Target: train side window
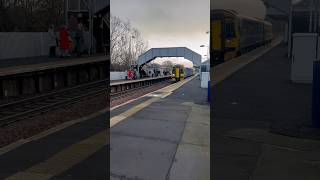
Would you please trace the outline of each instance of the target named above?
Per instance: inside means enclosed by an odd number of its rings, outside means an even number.
[[[227,22],[226,25],[226,38],[231,38],[235,37],[235,30],[234,23],[232,22]]]

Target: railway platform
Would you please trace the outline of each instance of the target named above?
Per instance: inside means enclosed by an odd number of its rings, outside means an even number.
[[[291,60],[286,57],[287,46],[278,43],[273,45],[267,50],[256,50],[244,56],[220,65],[213,67],[213,92],[212,96],[213,102],[211,108],[213,148],[212,152],[214,179],[245,180],[249,179],[254,180],[267,180],[271,179],[276,180],[289,179],[293,180],[304,179],[315,180],[320,178],[320,138],[316,135],[319,130],[310,128],[311,120],[312,90],[312,84],[295,84],[290,81]]]
[[[112,180],[129,179],[149,180],[148,179],[158,180],[168,179],[175,180],[183,179],[187,180],[196,179],[210,179],[210,133],[209,104],[206,102],[207,98],[207,89],[200,89],[200,81],[198,76],[178,83],[173,84],[164,88],[146,95],[141,98],[111,110],[110,133],[110,171]]]
[[[0,61],[0,68],[6,68],[16,66],[34,65],[41,64],[45,64],[55,62],[65,62],[77,60],[78,61],[82,61],[86,59],[91,57],[95,57],[104,56],[103,54],[95,54],[97,55],[90,56],[72,57],[58,58],[60,57],[46,57],[48,56],[32,57],[20,58],[2,59]]]
[[[0,102],[5,101],[8,99],[18,99],[24,97],[29,97],[35,95],[78,85],[98,80],[106,79],[109,75],[107,72],[108,66],[108,56],[90,56],[92,57],[73,58],[57,59],[43,58],[13,59],[0,61]]]

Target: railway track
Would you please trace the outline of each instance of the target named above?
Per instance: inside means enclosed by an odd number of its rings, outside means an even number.
[[[163,85],[161,84],[170,82],[171,76],[165,76],[167,77],[153,78],[143,79],[139,80],[127,81],[112,83],[110,85],[111,90],[110,91],[110,95],[111,101],[117,99],[136,93],[137,91],[141,91],[142,89],[146,89],[159,85]]]
[[[110,96],[111,101],[115,100],[129,96],[130,96],[136,93],[137,91],[142,90],[148,90],[148,89],[153,87],[155,86],[159,86],[167,84],[169,84],[167,85],[171,84],[169,80],[165,81],[164,81],[153,84],[150,84],[145,86],[137,87],[127,90],[119,92],[111,93]]]
[[[107,80],[100,80],[102,81],[93,82],[81,85],[52,92],[32,97],[3,104],[0,104],[0,126],[3,126],[32,117],[69,104],[72,104],[86,97],[94,96],[99,94],[107,90]],[[155,88],[156,86],[160,86],[165,84],[169,84],[169,80],[165,80],[159,82],[142,84],[143,85],[113,93],[110,94],[110,99],[111,101],[127,97],[132,95],[139,91],[139,92],[146,91],[151,88]]]
[[[107,90],[107,86],[108,80],[99,80],[101,81],[92,82],[77,86],[56,91],[41,95],[12,102],[0,105],[0,126],[4,126],[8,124],[28,118],[32,117],[39,114],[49,111],[56,108],[77,102],[83,98],[93,96],[101,93]]]

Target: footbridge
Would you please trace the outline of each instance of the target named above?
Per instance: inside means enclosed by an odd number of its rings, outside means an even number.
[[[147,51],[138,57],[138,66],[140,67],[155,59],[155,58],[162,57],[183,57],[188,60],[190,60],[193,64],[194,67],[199,67],[201,64],[201,55],[185,47],[172,47],[168,48],[152,48]]]

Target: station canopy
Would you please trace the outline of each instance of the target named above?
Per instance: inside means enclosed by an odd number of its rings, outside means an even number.
[[[193,66],[195,66],[199,67],[201,64],[201,55],[185,47],[172,47],[168,48],[154,48],[150,49],[138,57],[138,65],[141,66],[142,66],[158,57],[183,57],[188,60],[190,60],[193,64]]]

